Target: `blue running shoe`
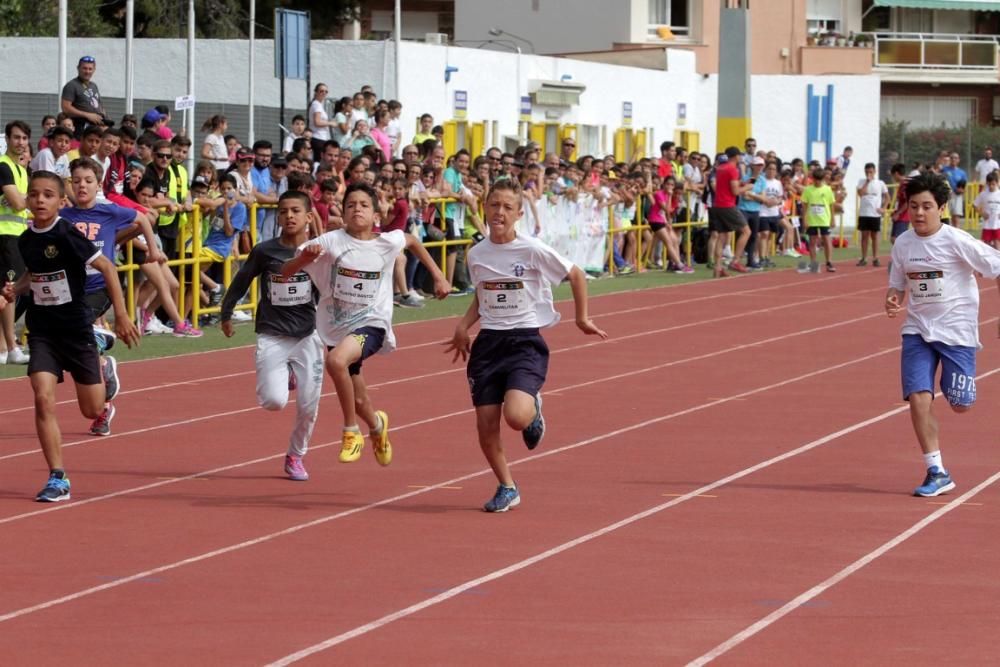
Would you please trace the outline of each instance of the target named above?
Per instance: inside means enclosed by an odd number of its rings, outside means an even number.
[[[36,496],[36,501],[41,502],[56,502],[70,500],[70,481],[63,471],[52,472],[45,486]]]
[[[111,402],[119,392],[120,388],[120,383],[117,371],[117,362],[114,356],[106,355],[102,371],[103,378],[105,382],[106,392],[105,402]]]
[[[499,485],[493,498],[484,505],[484,510],[493,513],[505,512],[509,509],[516,506],[520,503],[520,496],[517,487],[509,488],[502,485]]]
[[[948,472],[942,470],[935,466],[933,466],[927,470],[927,475],[922,485],[916,488],[914,492],[914,496],[927,497],[935,497],[955,489],[956,486]]]
[[[538,446],[544,437],[545,429],[545,422],[542,413],[542,400],[540,392],[535,396],[536,417],[522,432],[522,437],[525,444],[530,451]]]

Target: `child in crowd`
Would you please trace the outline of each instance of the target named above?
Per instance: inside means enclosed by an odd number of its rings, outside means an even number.
[[[582,271],[542,242],[516,232],[515,225],[522,215],[523,204],[520,189],[514,179],[497,179],[486,198],[485,211],[489,237],[469,250],[468,267],[477,291],[466,313],[459,323],[446,350],[468,361],[467,375],[475,409],[480,446],[499,483],[495,495],[483,508],[488,512],[504,512],[520,503],[520,493],[512,478],[502,445],[500,431],[501,416],[514,429],[522,432],[522,437],[529,450],[537,447],[546,432],[540,391],[546,377],[549,351],[538,329],[556,325],[560,317],[554,307],[551,286],[569,278],[574,298],[577,326],[585,333],[606,338],[607,334],[595,325],[588,315],[586,277]],[[474,343],[470,345],[469,329],[481,319],[481,330]]]
[[[808,266],[799,266],[799,273],[811,272],[816,273],[820,272],[817,257],[817,248],[822,243],[827,272],[835,272],[836,269],[832,262],[832,241],[830,235],[832,220],[832,211],[835,200],[833,190],[826,184],[824,170],[819,167],[812,172],[813,182],[804,189],[801,198],[803,204],[809,244],[810,262]]]
[[[982,220],[982,241],[996,249],[1000,249],[1000,188],[998,188],[998,180],[997,171],[988,174],[986,178],[986,188],[977,197],[974,205]]]
[[[878,248],[882,216],[889,202],[889,191],[884,182],[877,178],[875,164],[870,162],[864,165],[865,177],[857,183],[857,193],[860,201],[858,223],[858,230],[861,234],[861,257],[856,266],[863,266],[867,264],[868,249],[870,244],[872,251],[872,265],[879,268]]]
[[[291,128],[291,132],[285,137],[282,152],[286,154],[293,150],[293,145],[296,139],[303,138],[306,127],[306,120],[303,115],[298,114],[292,117]]]
[[[50,171],[67,180],[70,178],[69,164],[70,160],[68,156],[73,138],[73,133],[62,126],[57,126],[52,128],[48,138],[47,147],[40,150],[30,163],[31,171]]]
[[[233,253],[235,243],[242,231],[247,228],[248,222],[247,209],[238,197],[236,180],[232,174],[227,174],[221,181],[221,204],[216,200],[207,200],[200,199],[207,193],[202,183],[195,183],[199,188],[192,188],[192,193],[199,202],[204,213],[206,205],[216,207],[209,216],[203,216],[209,228],[200,250],[200,282],[208,291],[208,305],[213,306],[220,304],[222,296],[222,286],[207,274],[213,264],[223,263]],[[198,283],[192,280],[191,287],[185,294],[184,315],[190,311]]]
[[[379,464],[385,466],[391,464],[392,454],[387,413],[382,410],[374,411],[361,370],[363,361],[377,352],[388,353],[396,347],[392,327],[392,278],[395,259],[404,248],[414,253],[434,278],[436,297],[445,298],[451,288],[418,239],[399,230],[379,235],[373,231],[379,213],[377,195],[371,187],[363,183],[353,183],[347,188],[344,203],[344,228],[323,235],[300,246],[295,258],[285,263],[281,275],[286,280],[304,269],[320,292],[316,323],[320,338],[327,347],[326,368],[334,382],[344,418],[342,445],[339,460],[344,463],[358,461],[364,445],[364,438],[358,426],[358,416],[369,426],[375,456]]]
[[[649,214],[648,221],[654,240],[659,240],[665,249],[669,260],[667,270],[678,274],[693,273],[693,268],[681,262],[679,254],[678,240],[673,230],[673,220],[675,212],[674,190],[676,182],[671,175],[662,180],[660,188],[653,193],[653,204]]]
[[[323,380],[323,346],[316,332],[316,306],[309,275],[301,271],[284,279],[281,274],[283,264],[294,257],[296,249],[308,240],[307,232],[312,204],[308,194],[296,191],[288,191],[279,196],[277,218],[281,232],[280,236],[255,246],[244,265],[233,279],[222,303],[221,330],[228,338],[233,336],[232,316],[237,302],[248,290],[253,279],[260,277],[258,306],[255,325],[257,340],[256,352],[257,396],[259,404],[266,410],[281,410],[287,405],[290,387],[298,391],[296,420],[284,462],[284,471],[292,481],[307,481],[308,473],[303,462],[316,421]]]
[[[139,333],[128,316],[114,264],[70,222],[59,217],[59,208],[65,195],[64,178],[51,172],[39,171],[31,176],[27,198],[28,207],[33,215],[32,227],[18,238],[18,247],[27,269],[17,283],[5,285],[3,299],[11,302],[17,294],[25,294],[30,289],[33,295],[27,310],[30,356],[28,374],[35,397],[36,429],[43,454],[50,471],[47,483],[35,498],[42,503],[70,500],[70,482],[63,465],[61,435],[56,415],[56,385],[63,381],[63,371],[69,371],[75,381],[78,404],[84,417],[95,419],[102,414],[106,402],[118,388],[108,385],[109,376],[102,369],[94,334],[92,313],[84,298],[88,269],[97,272],[105,280],[115,313],[115,334],[129,346],[138,344]]]

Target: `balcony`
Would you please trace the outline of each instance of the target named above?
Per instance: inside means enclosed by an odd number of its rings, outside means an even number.
[[[998,83],[998,48],[1000,36],[992,35],[931,34],[926,33],[875,33],[874,38],[874,71],[880,74],[883,80],[897,82],[994,83]]]

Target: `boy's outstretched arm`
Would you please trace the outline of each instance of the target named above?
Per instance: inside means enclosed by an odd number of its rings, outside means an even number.
[[[261,254],[255,246],[251,251],[248,259],[233,278],[226,292],[221,305],[220,314],[220,327],[226,338],[235,335],[231,319],[237,303],[246,293],[250,286],[253,279],[259,276],[263,271],[264,264]]]
[[[423,244],[414,236],[408,233],[404,233],[406,243],[405,248],[414,254],[421,263],[433,275],[435,296],[438,299],[443,299],[449,295],[450,291],[450,285],[440,269],[430,256]]]
[[[573,266],[568,275],[574,299],[576,323],[580,330],[589,335],[597,335],[606,340],[608,335],[602,330],[589,318],[588,311],[586,277],[582,270],[578,266]]]
[[[320,244],[314,242],[304,246],[297,256],[283,264],[281,273],[282,277],[286,279],[295,274],[320,257],[324,251]]]
[[[471,350],[471,340],[469,334],[469,330],[479,319],[479,306],[478,295],[473,295],[472,301],[469,307],[457,325],[451,341],[447,341],[443,343],[446,347],[444,352],[447,353],[454,351],[453,364],[461,355],[463,362],[467,359]]]
[[[104,256],[100,256],[90,265],[96,270],[100,272],[104,278],[108,294],[112,302],[115,316],[115,333],[119,339],[124,341],[129,348],[139,345],[140,333],[135,324],[128,314],[117,272],[114,264]]]

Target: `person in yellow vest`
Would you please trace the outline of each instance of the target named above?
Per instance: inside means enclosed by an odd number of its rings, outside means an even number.
[[[178,247],[177,218],[181,208],[177,203],[178,182],[171,169],[173,154],[171,143],[165,140],[159,140],[153,146],[153,160],[147,168],[145,176],[154,184],[155,194],[149,205],[160,210],[156,231],[162,243],[163,252],[170,259],[176,258]]]
[[[25,121],[16,120],[8,123],[5,128],[7,151],[0,159],[0,283],[15,282],[26,270],[18,249],[18,237],[27,229],[28,215],[26,197],[28,189],[28,171],[21,163],[22,154],[29,150],[31,128]],[[30,356],[17,346],[14,333],[15,307],[0,310],[0,322],[3,334],[0,338],[0,363],[27,364]]]
[[[189,187],[191,180],[184,164],[187,161],[192,143],[190,139],[184,136],[176,135],[171,139],[171,148],[173,155],[173,160],[170,168],[176,185],[175,194],[175,200],[180,208],[177,218],[177,226],[182,245],[190,236],[190,220],[188,214],[192,211],[193,207],[189,200]]]

